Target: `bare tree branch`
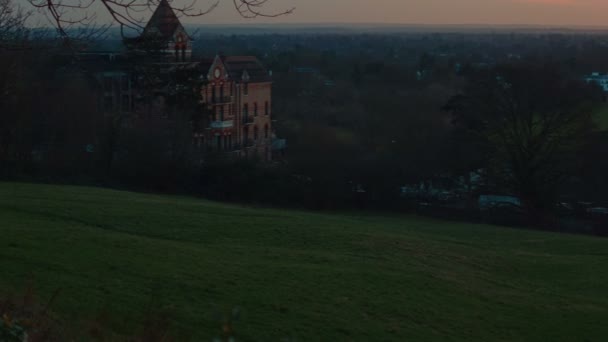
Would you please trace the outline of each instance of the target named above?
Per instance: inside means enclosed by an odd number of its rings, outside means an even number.
[[[146,17],[142,14],[152,12],[163,0],[26,0],[35,8],[43,10],[47,13],[62,37],[68,38],[70,29],[74,27],[91,25],[97,17],[95,12],[91,13],[94,5],[99,4],[109,13],[114,23],[119,25],[123,34],[125,29],[141,31],[145,24]],[[236,12],[244,18],[269,17],[276,17],[292,13],[294,8],[277,12],[264,12],[264,8],[270,0],[231,0]],[[203,8],[197,7],[198,0],[188,0],[191,2],[178,6],[174,6],[174,1],[168,0],[171,4],[171,8],[181,17],[196,17],[205,15],[217,8],[222,0],[213,0]]]
[[[5,42],[9,40],[14,40],[18,36],[23,34],[25,29],[25,23],[31,15],[31,11],[25,11],[22,7],[14,5],[11,0],[0,0],[0,42]]]

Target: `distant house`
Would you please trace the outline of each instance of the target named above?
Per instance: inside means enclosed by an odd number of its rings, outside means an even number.
[[[272,145],[273,156],[279,157],[283,156],[287,147],[287,140],[285,139],[280,139],[273,135],[272,141]]]
[[[585,81],[588,83],[594,82],[595,83],[602,88],[604,92],[608,92],[608,74],[601,74],[597,72],[593,72],[590,76],[585,77]]]

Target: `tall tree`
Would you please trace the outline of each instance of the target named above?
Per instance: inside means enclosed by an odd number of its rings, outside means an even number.
[[[446,107],[453,115],[456,124],[463,128],[482,145],[485,155],[485,162],[490,182],[496,189],[510,192],[521,197],[524,205],[535,220],[541,217],[551,209],[555,199],[557,186],[569,173],[576,162],[577,155],[593,127],[592,114],[594,105],[601,100],[601,93],[598,88],[581,82],[565,79],[555,67],[520,64],[501,66],[489,71],[479,72],[473,75],[463,94],[453,97]]]

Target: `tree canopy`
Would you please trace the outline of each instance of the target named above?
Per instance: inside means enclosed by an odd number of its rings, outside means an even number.
[[[556,194],[556,187],[564,178],[573,164],[574,157],[580,150],[593,128],[592,109],[601,99],[601,91],[596,87],[583,82],[569,80],[551,66],[525,65],[502,65],[495,69],[476,72],[462,94],[452,98],[447,106],[458,126],[463,128],[482,145],[490,182],[495,188],[518,195],[532,213],[548,209]]]

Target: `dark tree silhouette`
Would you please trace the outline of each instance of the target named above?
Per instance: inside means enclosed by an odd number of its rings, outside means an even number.
[[[8,45],[12,45],[16,39],[20,38],[24,32],[25,28],[25,21],[31,16],[31,11],[27,11],[23,8],[19,6],[16,6],[12,0],[0,0],[0,47],[4,47]]]
[[[564,180],[575,163],[577,155],[593,127],[592,113],[593,106],[601,100],[601,92],[596,87],[577,81],[571,81],[563,77],[553,67],[530,65],[510,65],[475,74],[463,93],[451,99],[446,108],[452,112],[456,124],[464,128],[483,145],[485,156],[485,161],[491,183],[497,188],[520,196],[531,217],[538,219],[551,210],[555,199],[557,186]]]

